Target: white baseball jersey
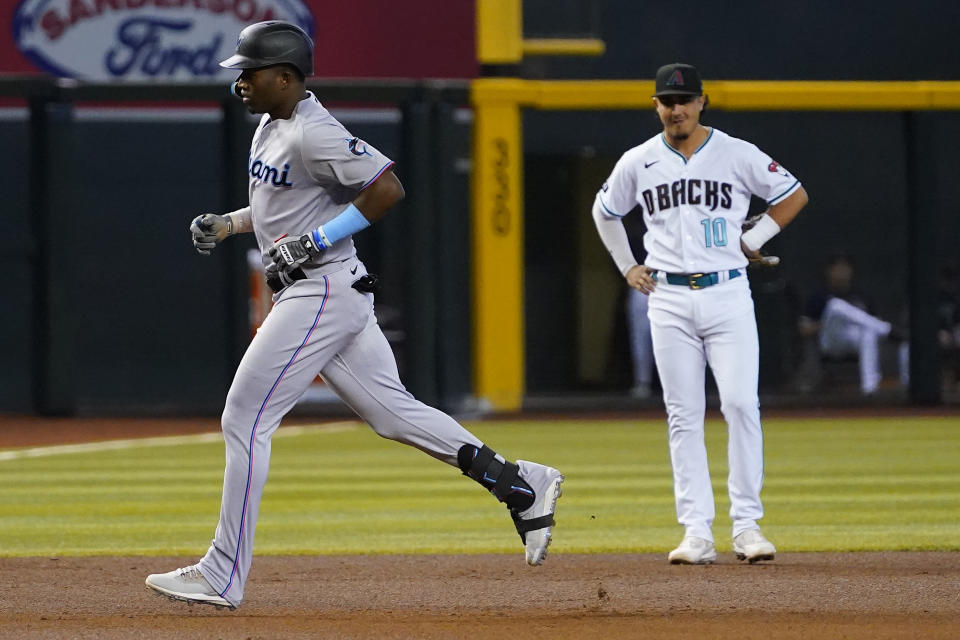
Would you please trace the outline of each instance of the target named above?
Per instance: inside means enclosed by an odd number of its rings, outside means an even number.
[[[752,144],[712,128],[706,140],[689,160],[668,145],[662,133],[625,152],[596,196],[604,211],[611,215],[622,217],[639,205],[642,209],[647,231],[643,239],[647,255],[645,264],[654,269],[674,273],[694,273],[719,271],[744,267],[749,263],[740,246],[740,230],[748,211],[751,193],[773,205],[783,200],[800,188],[800,182],[770,157]]]
[[[273,120],[268,114],[264,114],[252,140],[248,162],[249,196],[254,231],[266,266],[270,263],[267,253],[277,239],[284,235],[302,235],[333,219],[349,205],[365,187],[371,184],[394,163],[372,146],[355,137],[325,109],[314,95],[308,92],[308,97],[300,101],[289,119]],[[348,237],[336,243],[322,254],[318,261],[323,263],[341,261],[355,255],[353,240]]]
[[[715,506],[704,440],[705,370],[709,364],[719,392],[723,414],[728,424],[728,484],[733,537],[756,527],[764,512],[760,498],[763,479],[763,441],[757,389],[759,370],[759,345],[751,291],[744,267],[749,263],[740,246],[741,229],[753,194],[774,206],[801,188],[798,180],[754,145],[711,128],[706,139],[689,160],[668,144],[663,133],[624,153],[598,194],[594,212],[620,218],[640,206],[647,227],[643,242],[647,253],[645,264],[656,271],[684,274],[719,272],[712,284],[701,287],[659,279],[648,300],[652,342],[668,418],[668,430],[678,522],[685,527],[685,535],[712,541]],[[621,250],[607,244],[622,271],[628,266]],[[618,242],[613,235],[603,242]]]

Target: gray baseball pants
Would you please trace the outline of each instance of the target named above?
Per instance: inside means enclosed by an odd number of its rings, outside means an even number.
[[[383,437],[413,446],[456,468],[458,451],[465,443],[480,447],[483,443],[446,414],[415,399],[401,384],[394,355],[373,314],[373,295],[356,291],[350,285],[367,272],[357,257],[311,271],[307,280],[297,281],[274,297],[274,306],[245,353],[228,392],[221,425],[227,450],[220,518],[212,544],[199,564],[201,572],[225,600],[239,606],[251,563],[259,507],[268,472],[272,436],[284,416],[309,387],[318,373],[346,404]]]

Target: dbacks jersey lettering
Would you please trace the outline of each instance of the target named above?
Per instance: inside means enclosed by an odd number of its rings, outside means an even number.
[[[689,160],[669,146],[662,133],[626,152],[618,162],[596,197],[606,214],[621,217],[637,207],[641,208],[647,230],[644,239],[647,267],[672,273],[695,273],[720,271],[745,267],[748,262],[740,247],[740,230],[748,211],[751,194],[762,198],[770,205],[778,204],[800,188],[800,182],[770,157],[752,144],[713,128],[705,141]]]

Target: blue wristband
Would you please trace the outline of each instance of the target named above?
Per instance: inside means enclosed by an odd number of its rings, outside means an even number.
[[[352,202],[348,207],[334,218],[312,232],[313,239],[320,249],[327,249],[335,243],[349,236],[370,226],[370,222]]]

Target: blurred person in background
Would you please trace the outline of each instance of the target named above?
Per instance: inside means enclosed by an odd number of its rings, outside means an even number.
[[[646,399],[652,396],[652,391],[655,363],[648,312],[648,296],[633,287],[627,286],[626,312],[632,369],[632,386],[629,394],[636,399]],[[624,224],[632,252],[639,258],[638,263],[642,263],[646,255],[642,240],[645,229],[642,224],[628,224],[626,220]],[[636,220],[643,220],[638,215]]]
[[[940,350],[944,390],[948,390],[953,386],[960,386],[960,270],[955,262],[951,261],[944,264],[939,271],[937,284],[938,344]]]
[[[804,312],[798,320],[798,330],[801,337],[815,340],[818,355],[831,359],[856,357],[859,365],[860,390],[863,395],[873,395],[878,389],[882,381],[880,350],[881,341],[886,338],[897,339],[902,337],[892,324],[877,317],[866,297],[854,287],[854,269],[850,257],[838,252],[829,258],[823,272],[824,287],[809,299]],[[902,340],[898,349],[898,361],[901,386],[909,384],[909,346]]]

